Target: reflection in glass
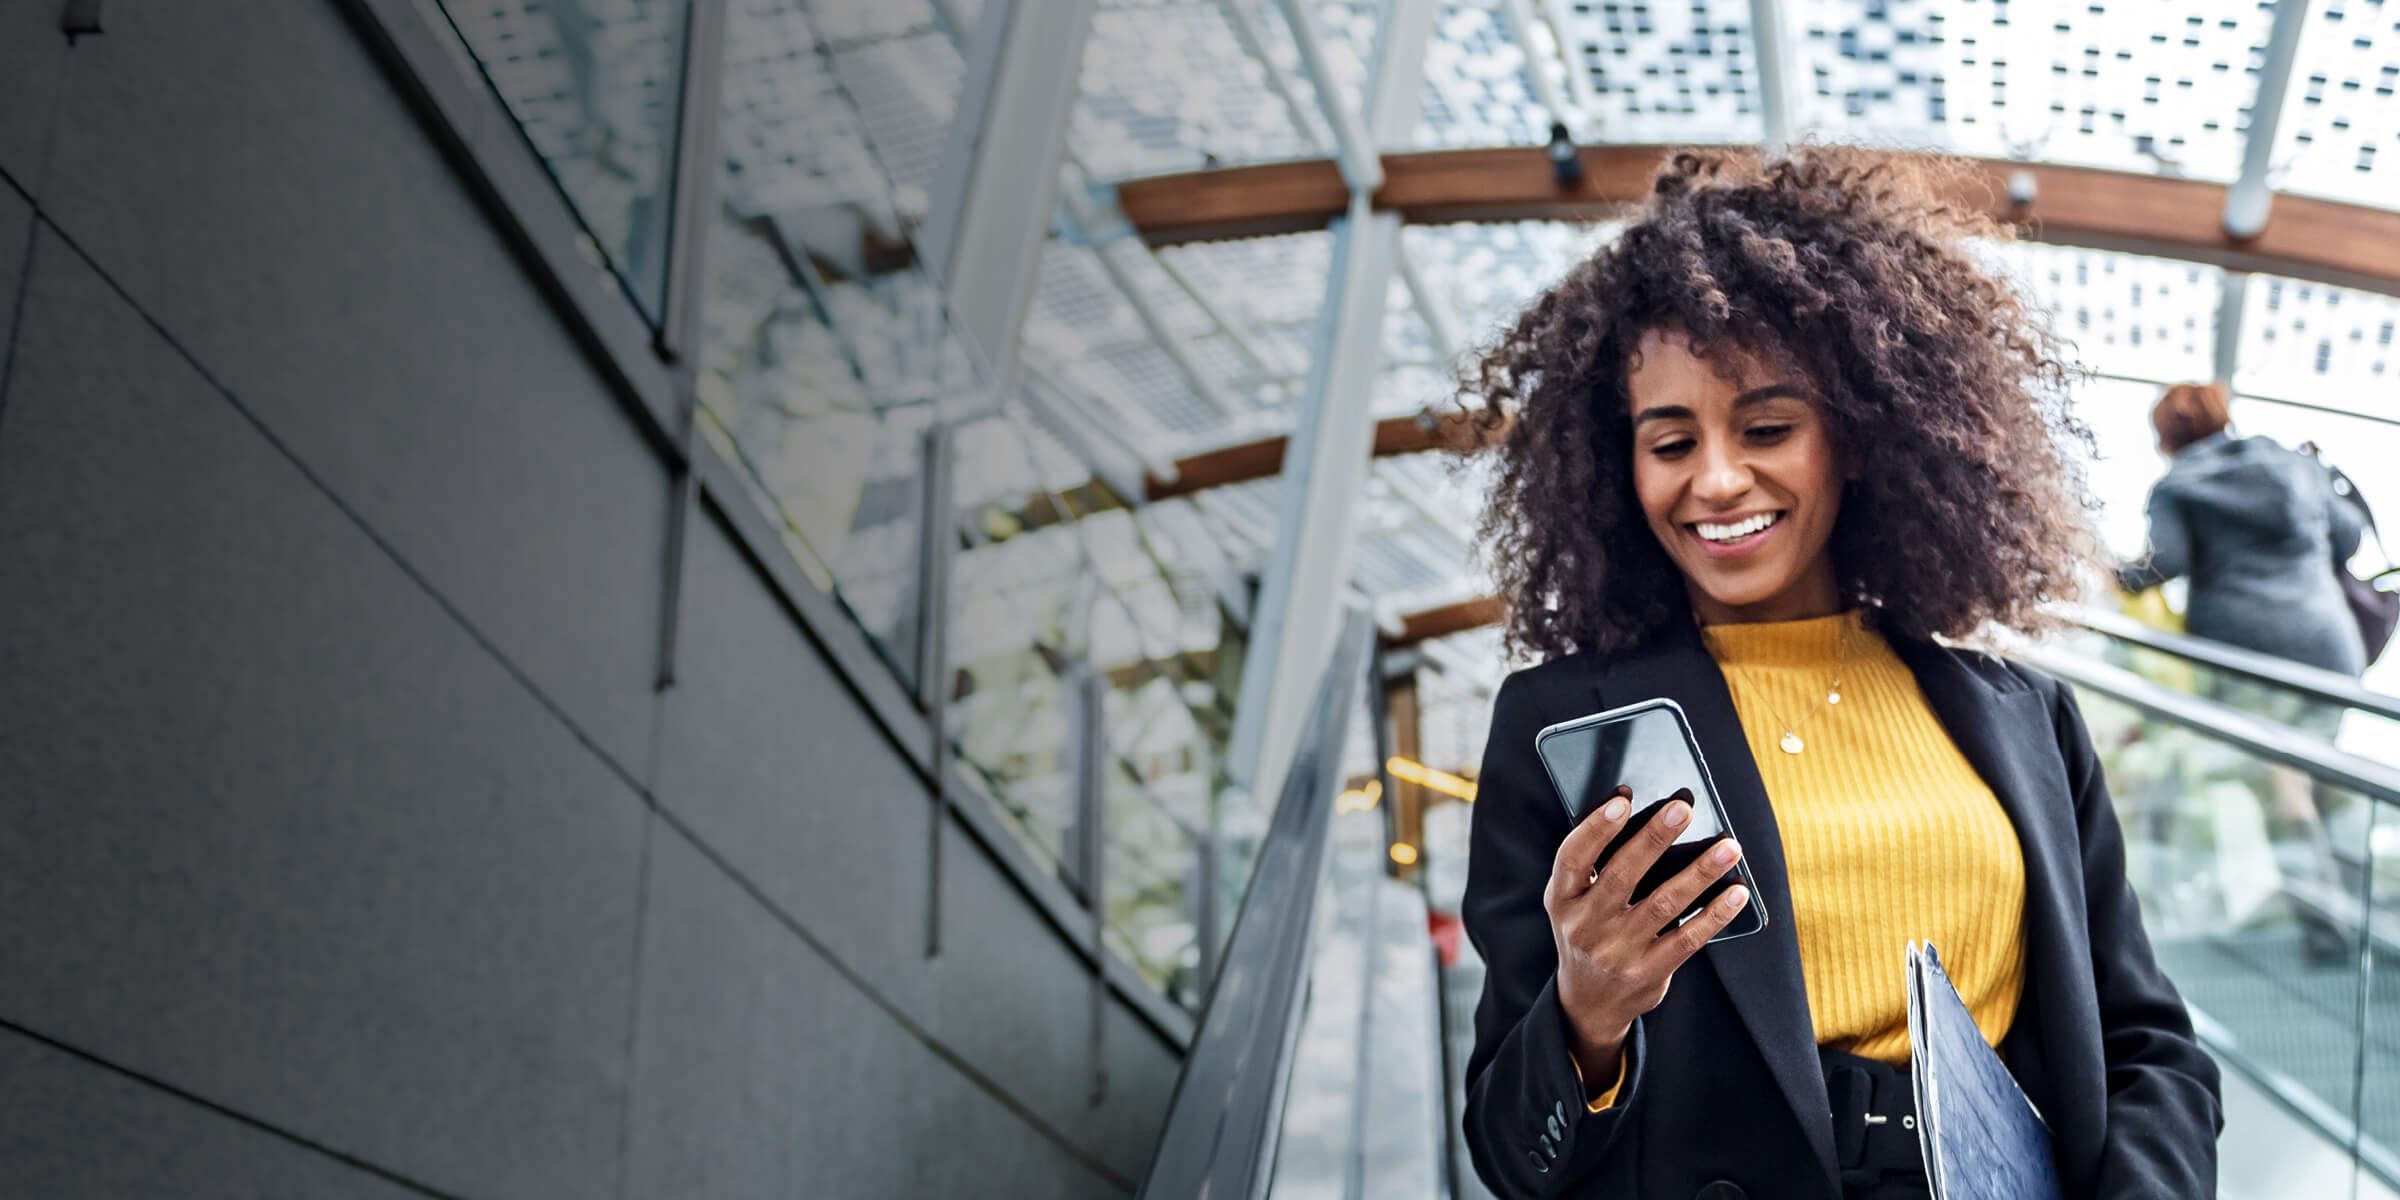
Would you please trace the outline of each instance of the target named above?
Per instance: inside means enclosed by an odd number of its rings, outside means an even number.
[[[1199,835],[1158,804],[1129,766],[1113,761],[1105,774],[1104,797],[1107,852],[1104,870],[1105,935],[1141,973],[1177,1003],[1196,1009],[1206,989],[1201,975],[1197,917],[1199,897]]]
[[[689,0],[442,0],[444,10],[632,299],[655,323],[662,309],[674,157]]]
[[[2346,1119],[2351,1116],[2359,1040],[2360,941],[2370,924],[2379,945],[2400,931],[2400,913],[2387,911],[2400,891],[2367,878],[2379,804],[2353,792],[2306,778],[2249,752],[2087,691],[2079,695],[2124,830],[2128,872],[2160,963],[2174,981],[2204,1031],[2212,1031],[2248,1069],[2310,1096]],[[2397,1078],[2369,1089],[2400,1086]]]
[[[828,62],[828,53],[798,0],[738,0],[729,9],[719,134],[724,154],[708,259],[706,338],[698,383],[704,433],[742,469],[755,501],[779,530],[811,581],[842,603],[903,680],[917,672],[926,433],[980,392],[979,374],[950,328],[939,289],[912,261],[893,207],[890,184],[868,146],[864,125]]]

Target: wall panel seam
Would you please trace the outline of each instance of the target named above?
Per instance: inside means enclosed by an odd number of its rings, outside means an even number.
[[[217,1115],[421,1195],[444,1200],[464,1199],[350,1152],[340,1150],[233,1107],[113,1061],[94,1052],[50,1036],[10,1018],[0,1016],[0,1029],[192,1106]]]

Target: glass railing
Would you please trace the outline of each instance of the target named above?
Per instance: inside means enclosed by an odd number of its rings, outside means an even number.
[[[2323,1153],[2347,1158],[2377,1186],[2400,1186],[2400,965],[2386,960],[2400,952],[2400,770],[2337,749],[2308,729],[2279,723],[2259,704],[2237,709],[2182,672],[2189,660],[2148,661],[2142,671],[2052,652],[2035,662],[2074,684],[2124,832],[2128,870],[2157,958],[2186,999],[2207,1048],[2239,1082],[2274,1099],[2321,1139]],[[2246,1132],[2229,1126],[2225,1144],[2235,1147]]]

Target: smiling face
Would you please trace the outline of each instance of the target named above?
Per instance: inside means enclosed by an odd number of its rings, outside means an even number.
[[[1693,354],[1680,331],[1645,332],[1628,376],[1635,490],[1650,528],[1684,579],[1695,615],[1703,625],[1800,619],[1839,612],[1842,600],[1828,544],[1838,515],[1844,475],[1839,453],[1814,402],[1814,387],[1804,375],[1730,348],[1717,352],[1732,378]]]

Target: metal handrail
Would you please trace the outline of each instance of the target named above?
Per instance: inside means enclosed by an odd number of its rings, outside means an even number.
[[[2259,681],[2317,700],[2400,721],[2400,698],[2365,688],[2355,677],[2205,638],[2159,630],[2121,614],[2085,607],[2073,607],[2064,613],[2072,623],[2098,634]]]
[[[2400,769],[2341,750],[2322,739],[2212,700],[2168,689],[2127,670],[2026,642],[2011,642],[2001,652],[2077,686],[2095,691],[2163,720],[2189,728],[2252,753],[2258,757],[2295,768],[2318,779],[2384,803],[2400,806]]]
[[[1171,1099],[1139,1197],[1200,1197],[1243,1200],[1263,1195],[1277,1148],[1331,826],[1332,796],[1339,786],[1343,740],[1365,672],[1373,625],[1367,612],[1351,611],[1315,695],[1314,719],[1293,756],[1220,968]]]

